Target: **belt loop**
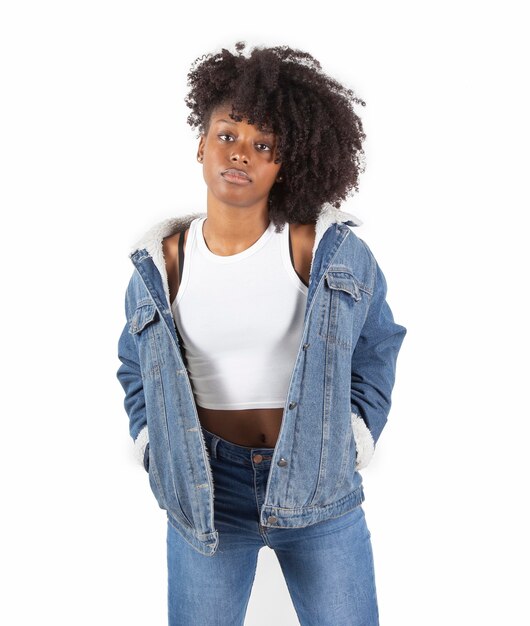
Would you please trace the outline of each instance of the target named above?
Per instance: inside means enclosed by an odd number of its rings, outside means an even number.
[[[217,445],[220,439],[215,434],[212,438],[210,446],[210,451],[213,458],[217,460],[218,456],[217,455]]]

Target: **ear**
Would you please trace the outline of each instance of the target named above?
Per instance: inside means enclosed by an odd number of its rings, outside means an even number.
[[[197,153],[197,159],[201,161],[203,160],[204,154],[205,139],[205,135],[204,134],[200,136],[198,148]]]

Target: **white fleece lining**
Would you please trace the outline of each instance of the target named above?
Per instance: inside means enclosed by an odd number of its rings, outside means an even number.
[[[351,214],[336,208],[329,204],[326,204],[322,209],[317,219],[315,231],[315,239],[312,251],[312,255],[310,267],[310,275],[312,271],[313,262],[318,245],[322,237],[332,223],[351,222],[353,226],[360,226],[363,222],[352,214]]]
[[[167,274],[163,252],[162,239],[185,229],[193,219],[200,217],[208,217],[206,212],[190,213],[181,217],[169,218],[155,224],[132,248],[129,254],[131,257],[136,251],[145,250],[152,258],[154,263],[161,275],[168,306],[170,309],[170,300]],[[312,256],[310,268],[311,274],[314,257],[319,243],[322,237],[332,223],[350,222],[352,226],[360,226],[363,221],[351,214],[327,204],[322,209],[317,219],[315,231],[315,239],[312,251]]]
[[[198,217],[204,217],[208,214],[204,213],[194,213],[174,218],[169,218],[157,223],[150,229],[145,234],[131,249],[129,256],[132,256],[136,251],[145,249],[152,258],[154,263],[161,275],[168,306],[170,307],[170,299],[166,266],[163,251],[163,239],[178,232],[183,230],[188,227],[192,220]]]
[[[139,433],[134,441],[134,452],[135,456],[140,464],[144,467],[144,457],[145,451],[149,438],[147,426],[144,426]]]
[[[352,412],[351,417],[351,421],[357,452],[356,465],[356,469],[360,470],[366,467],[369,463],[374,453],[375,447],[373,437],[363,419],[358,415]]]

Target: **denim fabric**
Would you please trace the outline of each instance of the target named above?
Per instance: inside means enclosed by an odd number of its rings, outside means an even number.
[[[346,514],[364,501],[360,459],[367,451],[371,453],[387,420],[390,409],[396,362],[406,329],[395,322],[386,299],[386,280],[368,246],[352,232],[350,214],[335,210],[323,213],[317,222],[303,330],[288,389],[279,435],[273,454],[259,514],[260,524],[269,531],[301,528]],[[125,294],[126,321],[117,346],[121,365],[116,374],[125,392],[124,406],[129,418],[129,432],[135,443],[149,441],[147,456],[139,455],[149,473],[150,487],[158,503],[182,537],[204,555],[213,555],[218,548],[219,534],[214,522],[214,480],[183,351],[171,311],[161,238],[184,227],[195,214],[157,226],[152,234],[129,255],[135,267]]]
[[[280,565],[301,626],[377,626],[379,622],[371,542],[362,506],[358,505],[346,513],[303,528],[282,528],[266,527],[260,524],[260,508],[265,500],[266,486],[274,448],[249,448],[229,442],[202,428],[210,455],[215,491],[215,525],[219,532],[219,544],[214,556],[198,553],[167,520],[168,604],[169,626],[238,626],[243,625],[254,578],[259,550],[265,546],[274,550]],[[196,593],[200,588],[207,588],[207,593]]]

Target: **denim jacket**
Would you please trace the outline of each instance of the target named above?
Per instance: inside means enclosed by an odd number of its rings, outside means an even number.
[[[300,528],[347,512],[365,500],[359,470],[368,464],[389,413],[397,356],[407,329],[395,323],[386,299],[386,281],[368,246],[351,229],[361,223],[352,214],[327,206],[317,218],[303,330],[286,397],[281,427],[271,462],[264,504],[260,511],[260,524],[273,528]],[[152,227],[130,253],[134,268],[125,296],[126,322],[118,342],[118,356],[121,363],[116,375],[125,392],[124,405],[138,457],[147,471],[152,492],[171,523],[198,552],[210,556],[216,553],[219,539],[214,523],[214,486],[210,462],[179,337],[172,315],[162,243],[163,238],[187,227],[193,219],[207,214],[197,213],[164,220]]]

